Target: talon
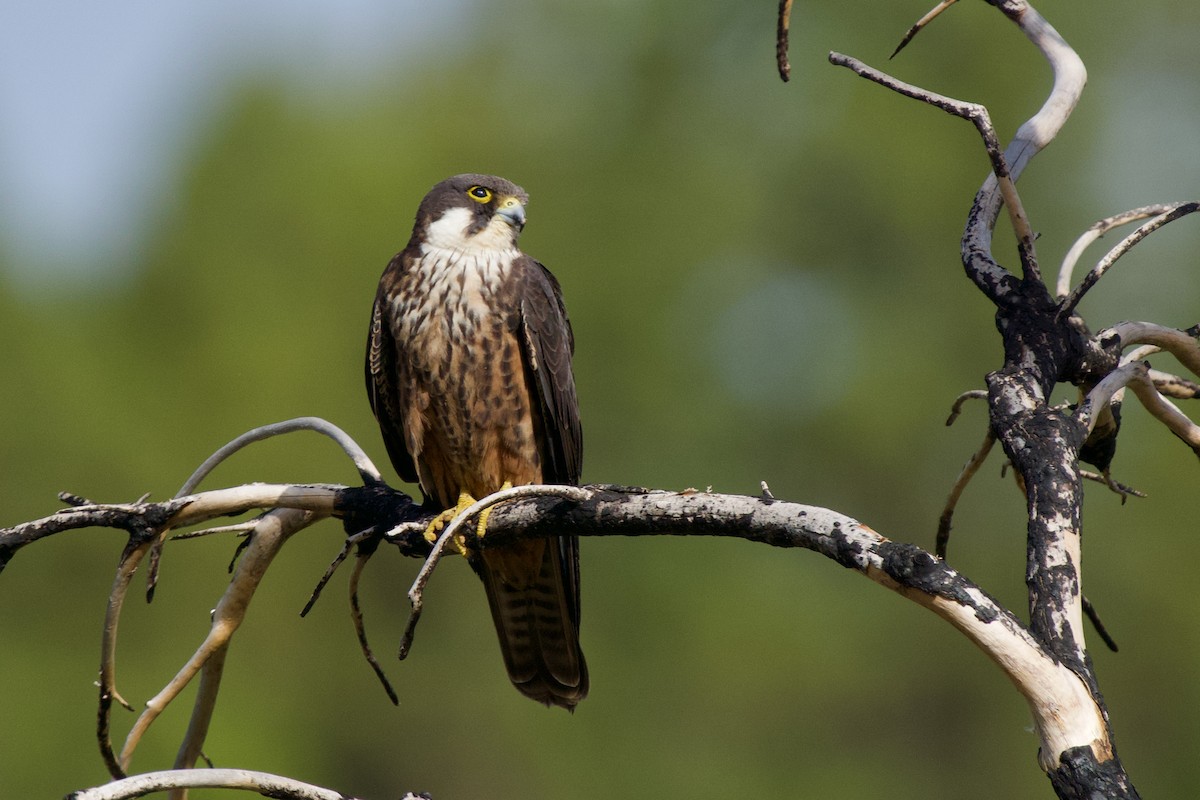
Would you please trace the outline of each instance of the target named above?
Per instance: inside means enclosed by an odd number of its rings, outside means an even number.
[[[437,542],[446,526],[477,501],[467,492],[461,492],[457,504],[453,507],[439,513],[427,527],[424,533],[424,538],[432,544]],[[454,549],[461,555],[465,556],[468,554],[465,538],[461,533],[455,536],[452,542]],[[487,510],[480,515],[479,529],[481,533],[486,519]]]
[[[476,534],[477,538],[482,539],[486,533],[486,527],[488,519],[494,506],[489,506],[480,513],[478,523],[476,529]],[[498,491],[502,491],[513,488],[511,481],[505,481]]]

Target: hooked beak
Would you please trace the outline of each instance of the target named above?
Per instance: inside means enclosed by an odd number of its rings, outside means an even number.
[[[501,202],[497,211],[497,215],[501,217],[511,226],[515,228],[519,231],[522,230],[526,223],[526,216],[524,207],[520,201],[515,197],[507,197]]]

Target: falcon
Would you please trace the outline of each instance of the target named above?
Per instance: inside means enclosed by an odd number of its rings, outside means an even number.
[[[402,480],[419,483],[427,506],[436,511],[461,510],[475,500],[507,486],[541,483],[578,485],[581,469],[582,435],[571,361],[575,343],[558,282],[544,266],[518,249],[517,239],[525,224],[526,191],[501,177],[464,173],[435,185],[420,203],[410,241],[383,271],[373,309],[366,358],[366,386],[390,459]],[[577,537],[561,536],[466,552],[470,564],[482,580],[510,679],[521,693],[544,704],[572,709],[588,692],[588,674],[579,643],[579,574]]]

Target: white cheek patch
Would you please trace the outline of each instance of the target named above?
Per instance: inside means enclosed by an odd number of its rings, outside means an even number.
[[[469,209],[460,207],[449,209],[439,218],[430,224],[427,230],[425,245],[430,248],[452,250],[459,250],[466,249],[471,246],[471,241],[466,232],[471,222],[472,215]]]
[[[473,235],[468,235],[467,231],[473,220],[473,215],[470,208],[457,207],[448,210],[438,219],[429,225],[424,245],[427,250],[434,249],[462,251],[511,251],[515,249],[515,231],[502,217],[494,216],[485,227]]]

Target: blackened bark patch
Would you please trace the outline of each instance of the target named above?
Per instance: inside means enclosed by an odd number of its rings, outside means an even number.
[[[409,495],[380,483],[356,487],[349,487],[339,492],[335,507],[343,522],[343,527],[349,536],[371,530],[375,532],[375,541],[364,541],[360,546],[364,551],[376,547],[384,534],[401,524],[433,518],[430,511],[414,501]],[[419,530],[404,538],[396,537],[393,542],[405,556],[425,556],[431,551],[431,545]]]
[[[862,570],[862,560],[863,548],[861,543],[848,537],[840,536],[834,536],[835,548],[835,560],[844,567]],[[840,525],[835,525],[834,533],[838,534],[842,533]]]
[[[1121,800],[1136,800],[1140,797],[1129,781],[1118,758],[1114,757],[1099,763],[1090,747],[1081,746],[1066,750],[1061,754],[1059,767],[1047,774],[1057,794],[1063,800],[1091,800],[1098,798]]]
[[[980,607],[970,593],[961,577],[945,563],[913,544],[889,541],[880,545],[877,550],[882,562],[882,569],[899,584],[936,596],[950,600],[960,605],[973,609],[978,619],[984,622],[991,622],[997,619],[998,603],[994,607]]]

